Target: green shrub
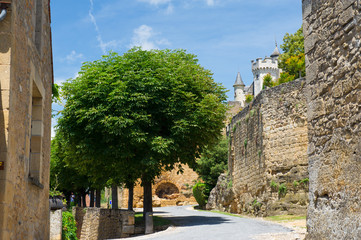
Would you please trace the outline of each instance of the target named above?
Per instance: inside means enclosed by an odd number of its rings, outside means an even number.
[[[249,103],[253,100],[254,96],[249,94],[247,94],[246,97],[246,103]]]
[[[278,184],[274,181],[272,180],[270,184],[270,186],[273,191],[276,191],[278,188]]]
[[[309,183],[309,178],[305,178],[305,179],[300,180],[300,183],[306,185]]]
[[[258,202],[257,199],[254,199],[253,203],[252,201],[252,205],[256,211],[260,210],[260,209],[262,205],[262,203]]]
[[[193,195],[195,198],[200,207],[202,208],[206,205],[207,201],[205,192],[206,190],[206,185],[203,183],[198,182],[198,183],[193,186]]]
[[[278,193],[280,197],[285,196],[287,192],[287,188],[285,184],[283,183],[281,184],[280,184],[278,189]]]
[[[65,240],[78,240],[76,233],[77,228],[76,227],[76,222],[71,212],[67,211],[64,211],[62,214],[62,228],[63,226],[62,235],[62,239]]]
[[[294,188],[297,188],[299,184],[299,182],[295,180],[293,183]]]
[[[231,189],[233,187],[233,183],[232,179],[228,182],[227,187],[227,189]]]

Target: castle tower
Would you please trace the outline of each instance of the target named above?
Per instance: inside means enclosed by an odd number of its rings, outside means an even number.
[[[281,69],[278,68],[278,58],[280,54],[276,42],[276,46],[273,52],[270,57],[265,57],[264,59],[260,58],[257,58],[254,62],[254,60],[251,61],[252,65],[252,71],[254,79],[254,96],[258,95],[258,94],[263,88],[263,78],[268,74],[270,74],[273,80],[274,81],[275,81],[280,77]]]
[[[245,93],[244,91],[245,85],[242,80],[240,73],[238,71],[237,75],[236,80],[233,86],[234,88],[234,101],[236,101],[240,102],[242,108],[243,107],[245,106]]]

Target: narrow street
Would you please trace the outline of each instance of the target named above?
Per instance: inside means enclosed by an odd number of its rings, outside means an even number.
[[[267,239],[262,237],[270,233],[290,233],[292,230],[283,226],[265,221],[248,218],[243,218],[210,212],[193,210],[193,208],[189,206],[178,206],[174,207],[154,208],[154,215],[164,217],[172,221],[176,225],[164,231],[149,235],[128,238],[132,240],[144,239],[175,240],[186,240],[190,239],[203,240],[230,240],[244,240]]]

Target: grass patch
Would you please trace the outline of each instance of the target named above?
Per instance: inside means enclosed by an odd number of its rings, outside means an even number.
[[[242,218],[242,216],[240,215],[230,213],[226,212],[219,211],[213,210],[208,211],[210,210],[204,210],[196,208],[194,208],[195,210],[200,211],[210,212],[226,215],[236,217]]]
[[[154,227],[170,225],[173,223],[169,220],[159,216],[153,216],[153,223]],[[145,224],[143,216],[143,213],[135,213],[135,226],[144,226]]]
[[[306,219],[306,216],[289,215],[274,215],[276,216],[271,216],[265,217],[266,220],[275,221],[288,221],[301,220]]]

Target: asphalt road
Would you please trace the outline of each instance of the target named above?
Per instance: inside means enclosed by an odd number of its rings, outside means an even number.
[[[198,211],[194,210],[189,206],[178,206],[176,207],[170,207],[154,208],[153,210],[155,215],[161,216],[169,219],[176,225],[164,231],[148,235],[128,238],[132,240],[148,239],[169,240],[189,240],[193,239],[198,240],[252,240],[257,234],[274,233],[282,233],[293,231],[280,225],[271,223],[266,221],[247,218],[243,218],[205,211]]]

